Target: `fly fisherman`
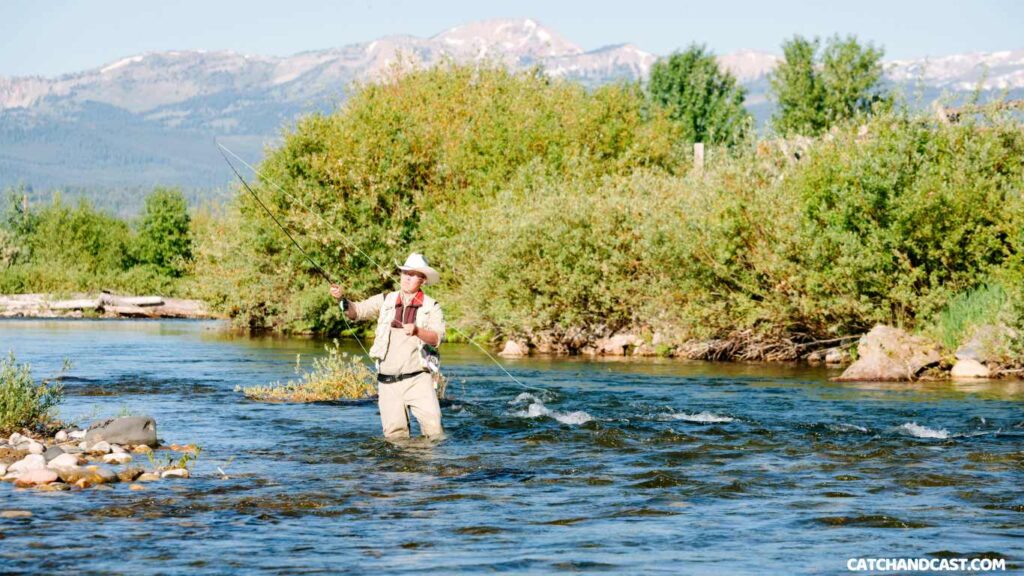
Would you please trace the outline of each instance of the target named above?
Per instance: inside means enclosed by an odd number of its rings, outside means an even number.
[[[430,266],[422,254],[412,253],[403,266],[398,266],[401,276],[399,291],[378,294],[360,302],[353,302],[343,299],[340,286],[331,284],[330,295],[338,300],[344,314],[351,320],[377,319],[374,342],[369,352],[377,367],[379,410],[385,438],[407,438],[411,432],[406,408],[410,407],[424,436],[437,436],[442,433],[441,412],[434,384],[439,365],[437,347],[444,340],[445,322],[439,304],[420,290],[421,286],[436,284],[439,280],[439,273]]]

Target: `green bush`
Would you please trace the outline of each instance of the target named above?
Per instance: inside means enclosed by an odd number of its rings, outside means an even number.
[[[145,198],[145,204],[138,231],[135,248],[136,259],[141,263],[151,265],[166,276],[180,277],[185,271],[189,262],[192,258],[192,240],[189,215],[185,198],[179,189],[157,188]]]
[[[140,229],[137,233],[127,221],[96,209],[83,198],[74,205],[66,204],[58,194],[51,203],[26,208],[15,193],[8,194],[8,206],[0,223],[0,293],[24,293],[37,292],[59,294],[94,292],[105,289],[129,293],[152,293],[171,296],[183,290],[178,278],[188,271],[191,237],[189,218],[180,192],[157,189],[147,200],[147,211],[140,221]]]
[[[37,384],[32,380],[30,365],[17,363],[13,352],[9,352],[7,358],[0,359],[0,434],[8,434],[25,429],[43,431],[54,425],[53,409],[63,400],[63,389],[59,381],[43,381]]]

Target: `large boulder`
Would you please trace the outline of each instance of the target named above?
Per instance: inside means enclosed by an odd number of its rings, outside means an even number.
[[[970,337],[959,346],[955,353],[957,360],[971,360],[981,363],[997,363],[1006,359],[1011,355],[1010,347],[1011,343],[1018,335],[1016,331],[1006,325],[982,325],[972,330]]]
[[[858,344],[858,359],[845,370],[836,380],[841,381],[900,381],[913,380],[924,368],[938,363],[941,359],[939,345],[925,338],[911,335],[898,328],[878,324],[867,334],[862,337]]]
[[[111,444],[132,445],[147,445],[153,447],[157,447],[156,425],[154,419],[148,416],[132,416],[111,419],[92,425],[86,433],[85,440],[90,445],[104,441]]]

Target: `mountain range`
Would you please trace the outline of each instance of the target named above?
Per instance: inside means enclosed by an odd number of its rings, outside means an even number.
[[[207,190],[227,185],[229,175],[213,143],[216,138],[248,160],[258,160],[263,147],[276,141],[283,129],[304,113],[329,110],[343,102],[353,82],[372,81],[401,56],[429,65],[448,57],[460,62],[490,60],[518,69],[540,65],[549,75],[594,86],[619,80],[643,80],[658,57],[632,44],[618,44],[587,51],[532,19],[504,19],[468,23],[425,39],[411,36],[390,36],[372,41],[281,57],[198,50],[154,52],[127,57],[98,68],[52,78],[32,77],[0,78],[0,187],[22,184],[38,189],[64,188],[74,189],[144,188],[160,184]],[[919,60],[885,61],[885,78],[924,105],[943,93],[955,98],[977,89],[992,94],[1024,95],[1024,50],[962,54]],[[761,123],[771,115],[771,104],[767,97],[768,77],[781,58],[770,53],[746,50],[719,56],[720,61],[748,90],[747,106]]]

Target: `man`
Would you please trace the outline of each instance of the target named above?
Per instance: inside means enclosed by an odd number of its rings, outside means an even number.
[[[437,436],[443,433],[440,408],[435,390],[433,373],[438,369],[437,348],[444,338],[445,326],[443,315],[439,304],[420,290],[421,286],[436,284],[439,279],[439,273],[430,266],[422,254],[412,253],[403,266],[398,267],[401,275],[399,291],[378,294],[360,302],[349,302],[343,298],[339,285],[331,285],[330,294],[338,301],[345,315],[352,320],[377,319],[375,338],[368,355],[377,363],[379,411],[385,438],[409,437],[407,407],[411,408],[424,436]]]

